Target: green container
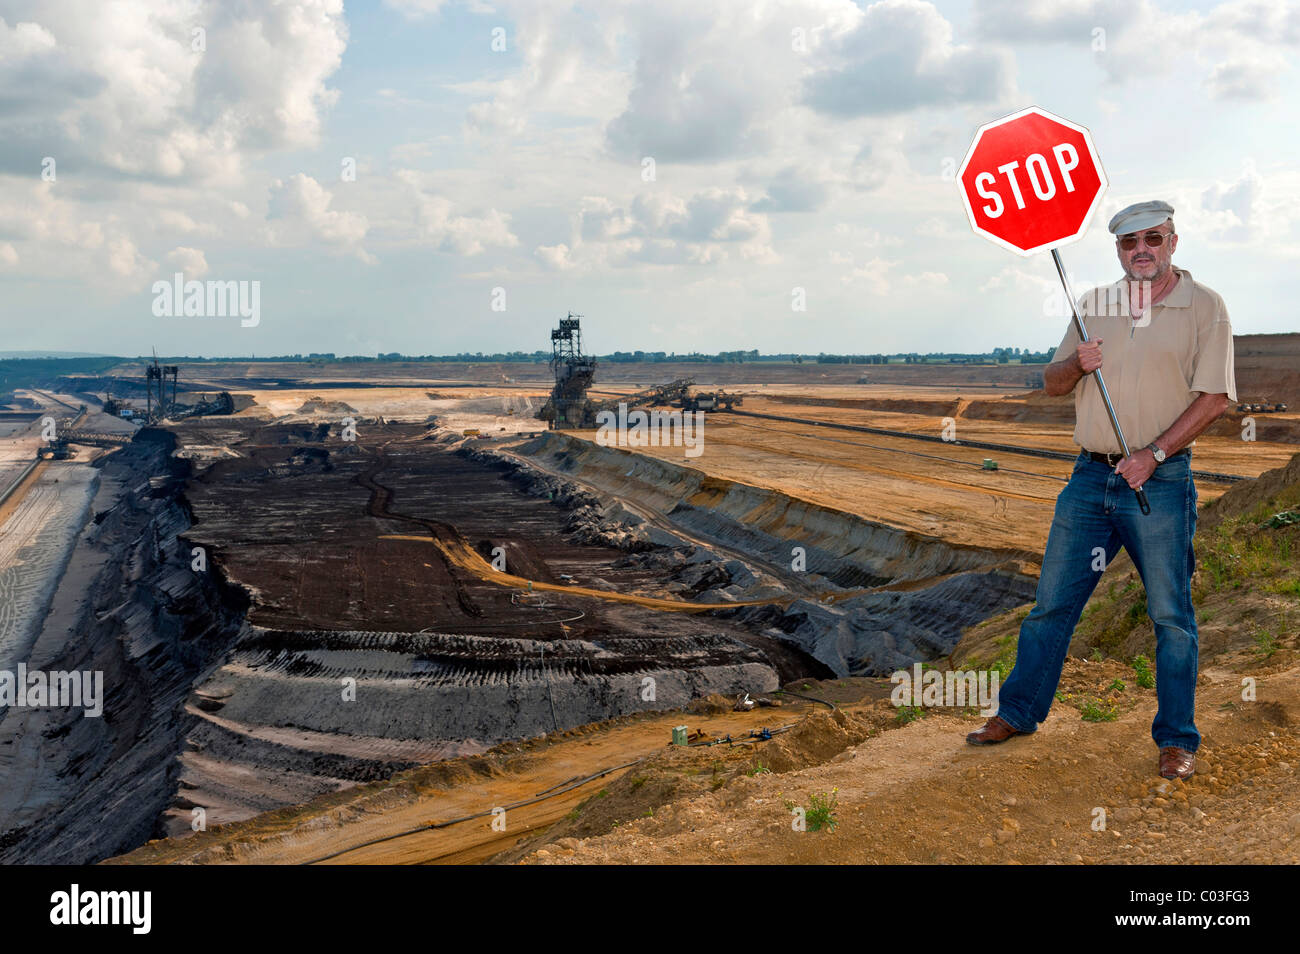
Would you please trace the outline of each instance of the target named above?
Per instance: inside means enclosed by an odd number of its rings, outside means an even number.
[[[674,728],[672,732],[672,744],[677,745],[684,746],[688,745],[688,727],[683,725]]]

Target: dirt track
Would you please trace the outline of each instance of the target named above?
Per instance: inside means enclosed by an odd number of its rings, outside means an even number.
[[[409,535],[385,535],[379,538],[432,543],[442,553],[449,563],[471,573],[480,579],[508,587],[520,587],[532,591],[552,592],[634,605],[666,612],[693,613],[732,609],[741,606],[782,604],[790,602],[792,597],[757,600],[744,600],[725,603],[696,603],[599,590],[587,587],[564,585],[542,582],[496,570],[480,555],[463,543],[444,541]]]

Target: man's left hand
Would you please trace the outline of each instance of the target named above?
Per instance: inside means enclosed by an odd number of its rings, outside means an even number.
[[[1140,489],[1150,477],[1157,465],[1152,451],[1148,448],[1143,449],[1121,460],[1116,466],[1115,471],[1126,480],[1130,487],[1135,490]]]

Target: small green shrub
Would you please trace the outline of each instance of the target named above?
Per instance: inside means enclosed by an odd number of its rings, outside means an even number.
[[[1253,638],[1255,645],[1253,652],[1263,660],[1266,660],[1276,653],[1279,647],[1277,639],[1270,633],[1261,630],[1256,632]]]
[[[835,813],[838,807],[837,802],[837,788],[833,788],[830,793],[816,793],[811,796],[809,806],[803,810],[806,827],[807,831],[834,830],[838,823],[835,817]],[[797,807],[793,801],[786,800],[785,805],[788,810],[792,811]]]
[[[913,706],[903,706],[898,708],[895,718],[896,722],[901,725],[905,725],[923,717],[925,713],[923,707]]]
[[[1106,722],[1115,721],[1118,714],[1115,708],[1099,700],[1087,700],[1080,708],[1081,716],[1084,721],[1095,722]]]

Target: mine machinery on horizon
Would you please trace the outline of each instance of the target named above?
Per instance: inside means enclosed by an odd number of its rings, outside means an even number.
[[[146,421],[152,423],[167,416],[169,407],[176,403],[177,382],[179,367],[175,365],[160,366],[154,348],[152,365],[146,365]],[[165,380],[170,375],[172,386],[171,403],[165,401]],[[154,410],[154,402],[155,386],[157,397],[157,411]]]
[[[233,414],[235,409],[232,395],[226,391],[217,392],[211,400],[198,400],[190,404],[180,404],[177,397],[179,365],[160,365],[154,348],[152,364],[148,364],[145,369],[146,399],[145,423],[154,424],[165,418],[179,419],[183,417]],[[109,412],[107,397],[105,411],[120,416],[130,416],[131,410],[122,402],[113,399],[113,410]],[[172,379],[170,400],[167,399],[165,386],[168,378]]]
[[[720,389],[714,392],[697,392],[685,395],[676,405],[688,411],[731,411],[734,406],[743,404],[743,396]]]
[[[538,419],[547,421],[551,429],[595,429],[598,425],[596,416],[605,411],[617,411],[620,405],[632,407],[674,406],[689,411],[729,410],[743,401],[742,396],[721,391],[691,393],[690,388],[696,382],[691,378],[681,378],[632,393],[598,401],[589,399],[587,393],[594,380],[597,366],[596,358],[582,352],[580,320],[584,316],[569,312],[551,332],[552,352],[550,364],[555,380],[551,395],[536,415]]]
[[[585,394],[594,379],[597,363],[594,357],[583,354],[579,319],[583,316],[569,312],[566,318],[559,320],[559,327],[551,331],[552,351],[550,365],[555,381],[550,397],[546,403],[538,412],[537,417],[548,422],[552,429],[575,429],[594,426],[594,418],[588,423],[586,409],[590,403]]]

